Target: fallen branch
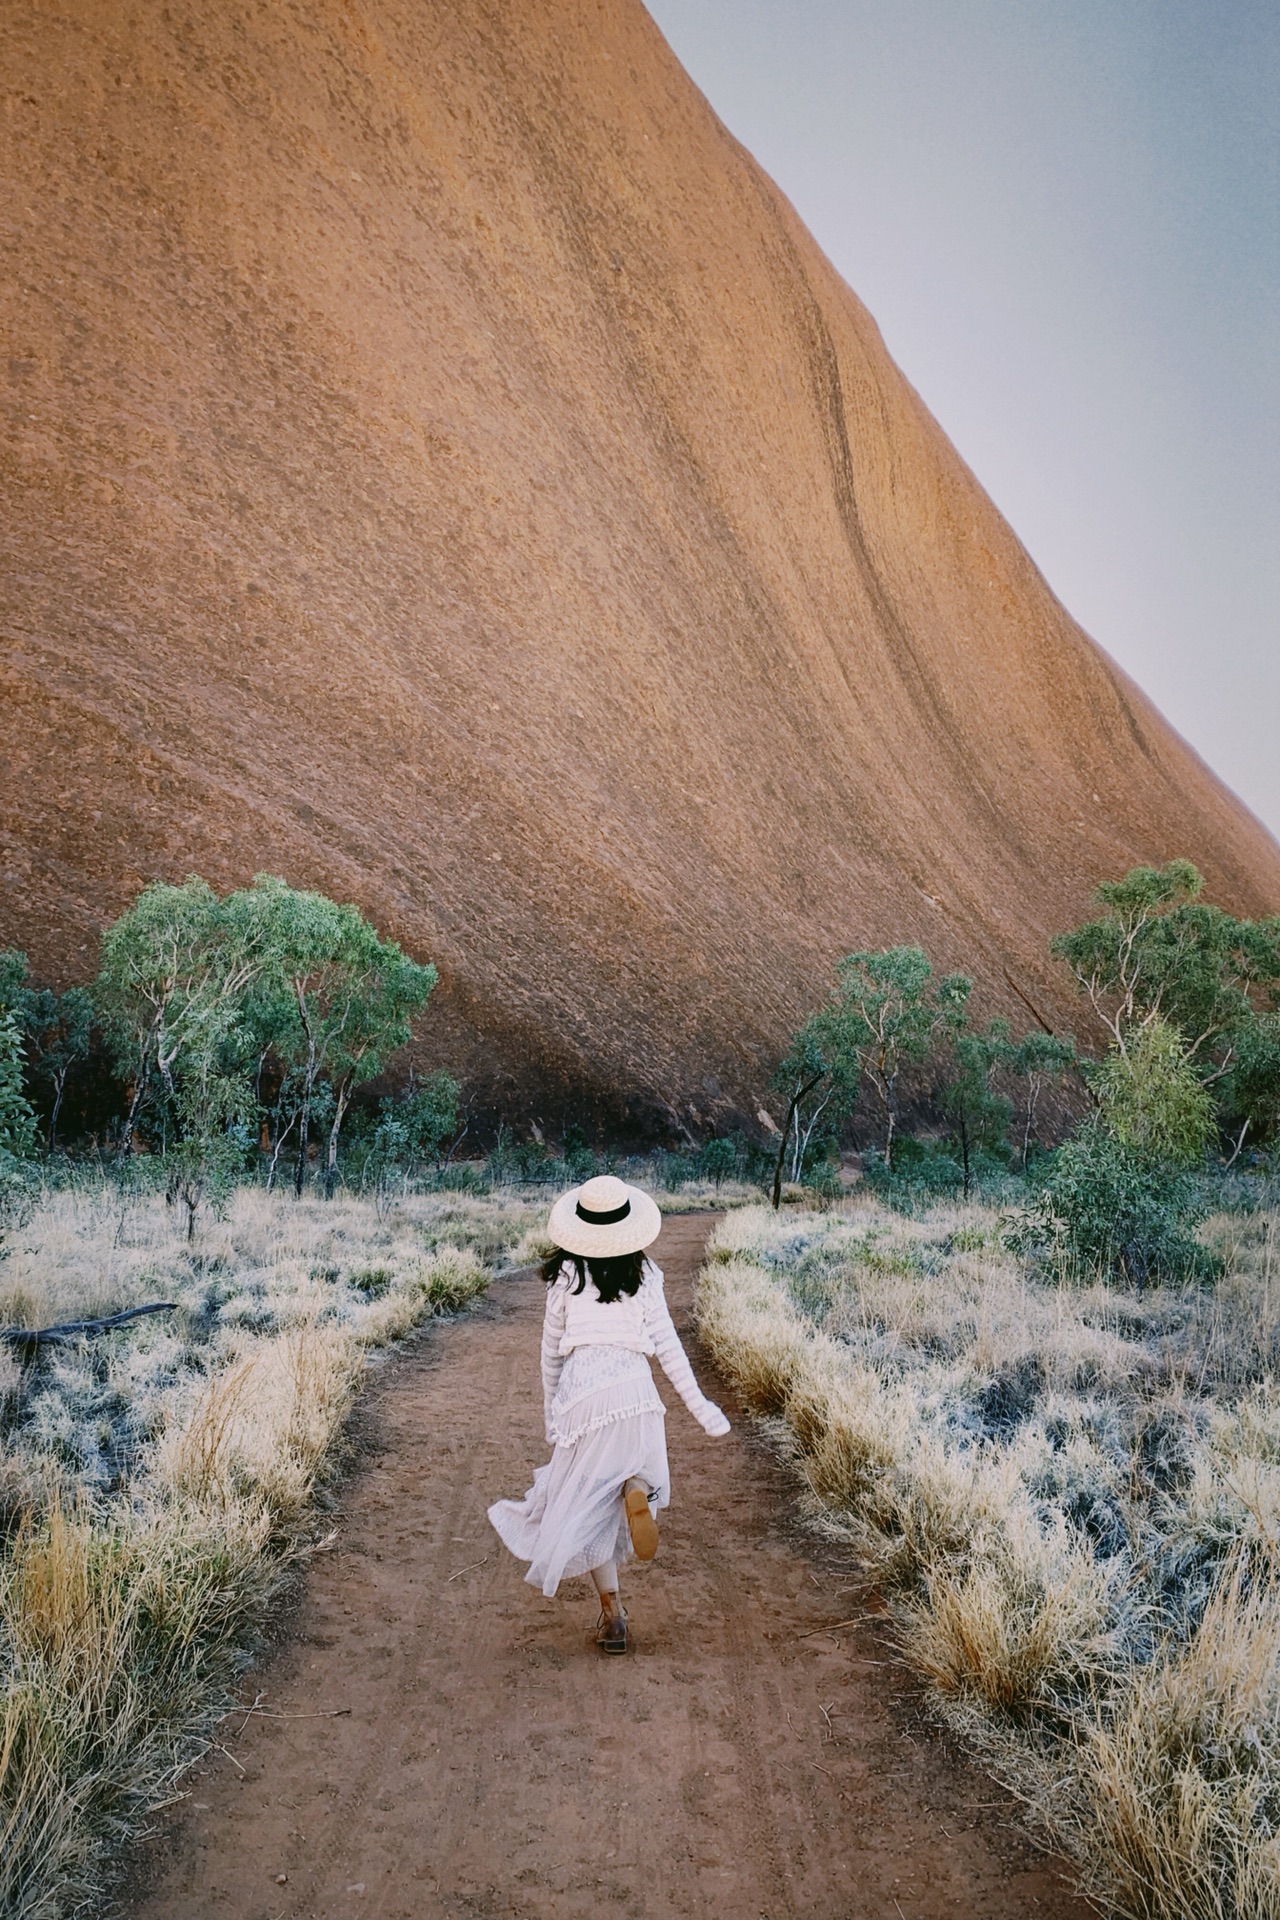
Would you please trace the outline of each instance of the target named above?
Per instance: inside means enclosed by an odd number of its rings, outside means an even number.
[[[158,1313],[177,1310],[177,1302],[160,1302],[135,1307],[105,1318],[64,1323],[41,1329],[17,1328],[0,1328],[0,1340],[7,1343],[17,1350],[25,1365],[40,1347],[58,1345],[85,1335],[92,1335],[112,1330],[138,1318]]]

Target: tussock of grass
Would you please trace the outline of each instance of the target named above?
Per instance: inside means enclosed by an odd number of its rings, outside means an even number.
[[[1280,1293],[1273,1280],[1274,1215],[1222,1216],[1203,1231],[1229,1263],[1218,1290],[1121,1294],[1102,1286],[1052,1287],[1003,1249],[999,1218],[978,1208],[940,1210],[909,1220],[869,1206],[839,1214],[779,1216],[762,1207],[735,1212],[716,1229],[699,1291],[702,1332],[752,1408],[782,1419],[814,1504],[853,1540],[888,1597],[905,1654],[933,1685],[941,1709],[1041,1813],[1047,1827],[1078,1859],[1087,1888],[1115,1912],[1142,1920],[1259,1920],[1280,1911],[1280,1402],[1272,1383],[1280,1343]]]
[[[245,1189],[189,1248],[183,1220],[156,1195],[126,1201],[102,1185],[53,1194],[26,1224],[0,1271],[0,1324],[37,1325],[109,1313],[156,1297],[177,1301],[178,1312],[51,1352],[24,1375],[0,1348],[0,1916],[54,1920],[93,1890],[104,1844],[133,1831],[205,1745],[273,1597],[308,1544],[318,1495],[372,1350],[473,1298],[535,1216],[521,1200],[447,1194],[413,1197],[381,1212],[361,1200],[305,1201]]]

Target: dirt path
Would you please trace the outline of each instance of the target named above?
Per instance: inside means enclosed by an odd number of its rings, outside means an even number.
[[[547,1601],[528,1586],[488,1528],[484,1508],[496,1496],[521,1493],[544,1453],[536,1375],[542,1288],[535,1278],[498,1283],[483,1307],[393,1362],[362,1416],[370,1459],[348,1486],[337,1548],[314,1563],[291,1642],[248,1684],[281,1719],[252,1718],[194,1778],[192,1798],[153,1841],[133,1919],[434,1920],[436,1916],[493,1916],[495,1920],[661,1920],[681,1915],[713,1920],[1085,1920],[1054,1868],[1019,1838],[1010,1802],[921,1724],[916,1697],[874,1622],[835,1635],[819,1630],[861,1611],[849,1574],[790,1524],[785,1476],[746,1430],[709,1442],[675,1401],[668,1423],[675,1495],[657,1561],[626,1586],[637,1646],[626,1660],[601,1658],[593,1644],[595,1610],[584,1582]],[[694,1215],[668,1221],[657,1251],[682,1331],[707,1221]],[[733,1403],[694,1348],[700,1378],[733,1416]]]

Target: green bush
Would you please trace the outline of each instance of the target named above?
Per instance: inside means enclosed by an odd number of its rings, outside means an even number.
[[[1208,1212],[1191,1174],[1125,1143],[1097,1121],[1086,1124],[1049,1159],[1040,1193],[1012,1238],[1025,1249],[1042,1253],[1063,1279],[1118,1278],[1136,1287],[1217,1277],[1218,1264],[1190,1230]]]
[[[35,1115],[25,1095],[23,1080],[23,1048],[17,1020],[13,1013],[0,1013],[0,1156],[15,1161],[28,1157],[35,1148]]]
[[[699,1163],[702,1174],[713,1181],[718,1192],[723,1180],[733,1174],[737,1169],[738,1152],[735,1142],[726,1138],[714,1138],[704,1143],[699,1152]]]
[[[895,1141],[892,1162],[888,1164],[880,1151],[869,1149],[863,1155],[863,1174],[865,1182],[879,1198],[892,1207],[909,1210],[937,1196],[954,1194],[963,1187],[964,1173],[960,1159],[951,1151],[950,1144],[921,1139],[911,1135],[900,1134]]]
[[[1189,1168],[1201,1161],[1214,1131],[1214,1102],[1192,1067],[1180,1032],[1158,1016],[1127,1035],[1124,1049],[1116,1046],[1089,1076],[1104,1122],[1119,1141],[1149,1162]]]

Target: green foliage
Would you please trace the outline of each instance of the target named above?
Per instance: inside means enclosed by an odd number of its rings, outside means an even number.
[[[305,1182],[308,1142],[318,1086],[327,1081],[333,1089],[333,1117],[329,1128],[325,1175],[325,1194],[332,1195],[336,1179],[339,1135],[355,1087],[374,1076],[412,1036],[412,1017],[425,1003],[439,978],[435,968],[412,962],[395,942],[384,941],[353,905],[340,905],[317,893],[295,889],[273,876],[259,875],[249,891],[229,897],[228,905],[246,925],[259,930],[267,958],[247,1010],[258,1051],[274,1054],[284,1069],[282,1084],[293,1092],[294,1114],[289,1124],[298,1127],[297,1192]]]
[[[786,1102],[784,1122],[779,1132],[773,1183],[773,1203],[780,1205],[781,1186],[788,1159],[790,1180],[799,1182],[818,1142],[819,1128],[828,1135],[856,1103],[859,1079],[859,1057],[841,1045],[839,1036],[822,1029],[822,1015],[814,1015],[801,1026],[773,1077],[772,1085]]]
[[[219,1214],[244,1174],[252,1139],[249,1123],[251,1092],[243,1075],[209,1072],[184,1074],[178,1079],[174,1110],[178,1136],[166,1154],[169,1198],[183,1203],[187,1212],[187,1240],[193,1240],[199,1205],[207,1200]]]
[[[1202,878],[1191,862],[1176,859],[1163,868],[1135,867],[1120,881],[1100,884],[1095,897],[1103,913],[1053,942],[1053,951],[1066,962],[1117,1046],[1124,1049],[1129,1031],[1159,1016],[1178,1028],[1202,1078],[1214,1073],[1230,1050],[1236,1033],[1252,1019],[1258,1003],[1273,1004],[1280,985],[1280,917],[1260,922],[1243,921],[1201,901]]]
[[[827,1007],[813,1016],[801,1033],[832,1076],[839,1075],[846,1086],[855,1088],[863,1075],[870,1081],[884,1115],[884,1163],[891,1168],[894,1136],[898,1118],[900,1077],[905,1064],[924,1062],[937,1041],[962,1030],[971,983],[965,976],[953,973],[935,981],[931,964],[922,948],[906,946],[882,951],[861,951],[850,954],[839,963],[837,983]]]
[[[201,1199],[219,1199],[242,1170],[247,1144],[246,1121],[251,1102],[248,1074],[253,1042],[245,1005],[273,958],[262,922],[244,911],[241,895],[219,899],[205,882],[193,876],[180,886],[155,884],[105,933],[96,999],[123,1070],[133,1079],[124,1140],[128,1152],[139,1116],[146,1108],[166,1150],[169,1198],[186,1205],[188,1238],[192,1238]]]
[[[35,1117],[24,1090],[22,1037],[16,1015],[8,1011],[0,1015],[0,1159],[17,1160],[30,1156],[35,1144]]]
[[[1001,1019],[992,1021],[984,1031],[957,1033],[952,1046],[951,1074],[940,1091],[939,1103],[944,1114],[953,1122],[961,1157],[963,1197],[971,1196],[974,1156],[982,1152],[1002,1158],[1007,1154],[1008,1131],[1012,1115],[1011,1100],[993,1090],[993,1076],[1008,1063],[1013,1051],[1008,1021]]]
[[[1280,1016],[1266,1012],[1248,1023],[1238,1036],[1233,1057],[1219,1093],[1223,1122],[1233,1143],[1231,1162],[1236,1159],[1247,1138],[1253,1147],[1273,1147],[1280,1138]]]
[[[1191,1066],[1179,1031],[1157,1015],[1131,1035],[1126,1049],[1114,1048],[1089,1077],[1104,1123],[1122,1145],[1150,1162],[1188,1168],[1201,1161],[1214,1131],[1214,1102]]]
[[[1188,1173],[1128,1145],[1098,1121],[1090,1121],[1052,1155],[1041,1192],[1013,1239],[1047,1257],[1062,1279],[1117,1278],[1137,1287],[1212,1278],[1218,1266],[1189,1230],[1207,1212]]]
[[[134,905],[105,932],[95,999],[132,1095],[124,1129],[127,1148],[141,1110],[161,1099],[171,1111],[164,1117],[172,1121],[178,1104],[179,1080],[193,1075],[205,1081],[213,1074],[245,1069],[253,1040],[245,1019],[246,1001],[270,961],[265,929],[238,910],[235,895],[220,901],[205,881],[193,876],[180,886],[158,883],[145,888]]]
[[[21,1216],[29,1200],[29,1182],[25,1165],[35,1146],[35,1117],[24,1092],[22,1040],[16,1016],[11,1012],[0,1013],[0,1227]]]
[[[718,1194],[724,1179],[735,1172],[738,1160],[738,1150],[734,1141],[726,1138],[714,1138],[705,1142],[699,1151],[699,1164],[702,1174],[713,1181]]]
[[[356,909],[260,875],[252,887],[220,897],[201,879],[149,887],[105,935],[96,999],[131,1087],[126,1144],[145,1107],[175,1155],[171,1191],[193,1208],[202,1196],[215,1197],[243,1162],[251,1107],[250,1085],[275,1087],[268,1109],[277,1124],[271,1174],[291,1133],[298,1150],[298,1191],[305,1180],[309,1128],[318,1119],[329,1125],[325,1191],[333,1192],[340,1130],[355,1087],[376,1074],[411,1035],[411,1019],[435,986],[436,969],[411,962],[394,942],[383,941]],[[439,1122],[444,1088],[432,1082],[410,1124],[418,1136]]]
[[[934,1141],[901,1132],[896,1139],[892,1164],[887,1166],[882,1154],[872,1149],[862,1155],[863,1179],[875,1196],[896,1210],[909,1213],[944,1195],[955,1195],[963,1185],[964,1169],[951,1141]],[[975,1152],[971,1165],[971,1178],[978,1178],[989,1171],[986,1157]]]
[[[56,1144],[58,1119],[71,1069],[89,1056],[93,1023],[93,999],[86,988],[72,987],[60,994],[48,988],[37,988],[29,985],[27,956],[15,949],[0,953],[0,1009],[14,1013],[23,1037],[27,1069],[33,1079],[47,1083],[51,1106],[47,1143],[51,1151]]]
[[[18,949],[2,949],[0,953],[0,1012],[16,1012],[20,1003],[21,995],[25,992],[29,966],[26,954]]]
[[[1158,1016],[1149,1016],[1144,1024],[1129,1031],[1127,1046],[1116,1045],[1088,1077],[1098,1102],[1098,1114],[1052,1156],[1041,1192],[1028,1220],[1029,1243],[1049,1253],[1061,1274],[1115,1275],[1135,1286],[1208,1277],[1215,1266],[1189,1229],[1206,1213],[1190,1173],[1201,1161],[1214,1127],[1213,1099],[1195,1074],[1179,1030]]]
[[[438,1070],[424,1080],[415,1083],[404,1103],[404,1117],[412,1152],[421,1159],[438,1160],[444,1148],[457,1135],[462,1091],[458,1082],[444,1070]]]
[[[363,1168],[362,1183],[372,1184],[378,1204],[383,1204],[397,1181],[406,1182],[426,1162],[438,1163],[444,1148],[457,1132],[461,1090],[457,1082],[441,1070],[414,1087],[403,1100],[383,1100]]]
[[[1019,1161],[1024,1172],[1027,1167],[1039,1100],[1047,1085],[1079,1066],[1075,1040],[1033,1029],[1011,1045],[1003,1063],[1006,1075],[1021,1087]]]

